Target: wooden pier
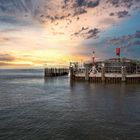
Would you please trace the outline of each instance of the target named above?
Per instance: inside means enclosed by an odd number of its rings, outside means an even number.
[[[76,70],[72,67],[68,68],[70,69],[64,68],[45,68],[44,72],[44,76],[47,77],[51,77],[64,76],[69,74],[70,71],[70,80],[73,81],[86,81],[96,83],[123,83],[121,82],[126,83],[140,83],[140,73],[130,74],[124,73],[126,72],[122,70],[122,73],[105,73],[104,69],[102,67],[102,71],[99,73],[93,74],[95,73],[88,73],[88,69],[84,69]]]
[[[45,68],[44,72],[44,76],[47,77],[53,77],[62,76],[70,74],[70,80],[73,81],[85,81],[97,83],[140,83],[140,63],[139,61],[123,58],[114,58],[112,59],[105,60],[103,61],[99,61],[95,63],[84,63],[82,67],[79,67],[78,63],[76,62],[71,62],[70,65],[69,69],[67,68]]]
[[[68,75],[69,71],[69,69],[65,68],[45,68],[44,72],[44,76],[47,77],[52,77],[63,76]]]
[[[136,72],[137,73],[127,73],[124,67],[122,67],[121,73],[106,73],[105,68],[106,67],[102,67],[100,72],[96,73],[89,73],[89,69],[87,68],[80,70],[82,69],[76,69],[76,70],[72,67],[70,67],[70,79],[73,81],[86,81],[96,83],[140,83],[140,73]]]

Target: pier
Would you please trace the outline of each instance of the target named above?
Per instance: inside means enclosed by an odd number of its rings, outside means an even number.
[[[116,57],[105,60],[101,60],[95,61],[95,51],[93,51],[92,62],[85,62],[83,65],[83,67],[79,67],[78,63],[76,62],[70,63],[70,77],[71,81],[85,81],[97,83],[140,83],[140,61],[126,58],[125,57],[123,58],[120,57],[120,48],[116,48]]]
[[[106,71],[106,67],[102,67],[100,71],[96,73],[90,71],[90,67],[82,68],[76,67],[73,65],[72,67],[71,65],[69,69],[65,68],[45,68],[44,73],[44,77],[55,77],[68,75],[70,72],[70,77],[69,77],[71,81],[83,81],[95,83],[140,83],[140,72],[138,71],[137,71],[133,73],[128,73],[123,66],[121,69],[121,72],[119,73],[114,73]]]
[[[70,79],[73,81],[86,81],[96,83],[140,83],[140,72],[139,63],[137,63],[137,61],[130,60],[128,61],[127,59],[123,60],[121,60],[117,58],[118,59],[111,59],[103,61],[100,61],[96,62],[96,65],[91,65],[93,64],[89,63],[84,64],[84,68],[81,68],[76,65],[78,64],[71,63],[70,68]]]
[[[68,75],[69,71],[69,69],[65,68],[45,68],[44,72],[44,76],[47,77],[52,77],[63,76]]]
[[[116,55],[118,55],[114,58],[107,59],[105,60],[101,60],[95,61],[95,51],[93,51],[92,62],[86,62],[79,66],[79,63],[77,62],[70,62],[69,69],[67,68],[45,68],[45,69],[44,73],[45,77],[54,77],[67,75],[69,74],[70,76],[70,80],[73,81],[85,81],[97,83],[140,83],[140,61],[126,58],[125,57],[121,58],[120,55],[120,48],[116,48]]]

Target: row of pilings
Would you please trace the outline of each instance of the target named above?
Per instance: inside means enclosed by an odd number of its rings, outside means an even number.
[[[114,73],[114,76],[110,77],[106,76],[105,68],[103,67],[102,66],[101,73],[100,77],[92,76],[89,75],[89,70],[85,68],[84,70],[84,74],[82,76],[76,75],[77,71],[78,70],[76,70],[72,67],[68,68],[70,69],[66,68],[45,68],[44,72],[44,76],[47,77],[51,77],[64,76],[69,74],[70,71],[70,80],[73,81],[87,81],[95,83],[123,83],[121,82],[128,83],[140,83],[140,75],[139,73],[136,77],[135,73],[133,77],[133,74],[131,74],[131,78],[130,76],[129,78],[126,72],[125,67],[122,67],[122,70],[120,74],[121,74],[121,77],[116,77]]]
[[[61,76],[68,75],[69,71],[69,69],[65,68],[45,68],[44,72],[44,76],[47,77],[52,77]]]

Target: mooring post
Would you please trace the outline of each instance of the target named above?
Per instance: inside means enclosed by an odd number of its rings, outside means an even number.
[[[85,80],[88,81],[89,79],[89,71],[88,67],[85,67]]]
[[[73,66],[70,66],[69,70],[70,68],[70,80],[73,80],[74,75],[74,71]]]
[[[44,71],[44,75],[46,78],[47,73],[46,75],[47,71],[47,68],[45,68]]]
[[[101,78],[102,82],[105,82],[105,65],[106,64],[102,63],[101,74]]]
[[[125,66],[122,66],[121,70],[122,74],[122,82],[126,82],[126,70]]]
[[[138,74],[138,63],[136,66],[136,74]]]

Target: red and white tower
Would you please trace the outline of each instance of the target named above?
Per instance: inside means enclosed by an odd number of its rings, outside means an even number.
[[[89,73],[93,72],[91,73],[95,74],[99,72],[98,71],[96,68],[95,55],[95,50],[93,50],[92,55],[92,65],[93,65]]]
[[[120,57],[120,50],[121,52],[120,48],[116,48],[116,56]]]
[[[92,59],[93,66],[95,66],[95,50],[93,50]]]

